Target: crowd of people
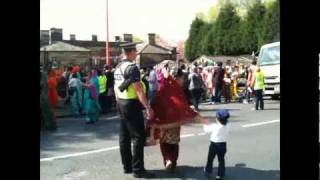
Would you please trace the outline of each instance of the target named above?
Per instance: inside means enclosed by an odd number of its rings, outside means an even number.
[[[110,66],[106,66],[102,69],[93,68],[89,73],[84,73],[80,66],[76,65],[77,66],[71,66],[64,72],[60,72],[59,70],[51,69],[40,69],[40,102],[41,104],[40,109],[41,127],[51,131],[57,129],[56,116],[57,107],[60,101],[64,101],[63,105],[67,106],[73,117],[78,118],[85,114],[85,120],[86,124],[93,124],[99,120],[99,114],[105,114],[112,111],[115,106],[114,89],[113,91],[114,79],[113,75],[114,69]]]
[[[124,173],[133,173],[135,177],[150,177],[155,176],[144,168],[144,146],[160,144],[160,148],[163,158],[163,164],[168,171],[175,171],[179,154],[180,131],[183,124],[195,122],[204,124],[204,131],[212,132],[210,143],[207,163],[204,175],[209,176],[212,171],[212,162],[217,153],[219,164],[217,179],[223,179],[225,173],[224,162],[224,156],[226,152],[226,142],[228,131],[227,121],[230,113],[226,110],[218,110],[216,116],[216,124],[210,124],[209,119],[200,115],[199,104],[204,100],[209,100],[211,104],[221,103],[222,95],[226,104],[238,99],[246,103],[251,101],[251,97],[254,93],[256,97],[254,110],[263,109],[264,77],[255,59],[249,67],[245,67],[241,64],[227,62],[225,66],[220,61],[213,66],[203,66],[195,63],[187,66],[183,64],[178,67],[169,67],[168,63],[158,66],[139,69],[134,62],[137,55],[135,44],[130,44],[123,47],[126,58],[121,61],[116,67],[106,66],[102,69],[93,69],[85,75],[79,66],[69,67],[67,71],[58,76],[54,70],[41,71],[40,97],[42,124],[46,129],[57,129],[55,114],[59,96],[65,99],[65,104],[69,106],[73,116],[77,118],[84,113],[86,124],[92,124],[98,121],[100,114],[107,113],[116,105],[120,118],[119,141],[120,152]],[[133,144],[133,154],[131,150],[131,140]],[[242,86],[243,92],[239,92]]]

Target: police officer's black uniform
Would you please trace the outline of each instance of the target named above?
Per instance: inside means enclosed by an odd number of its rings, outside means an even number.
[[[133,88],[132,83],[139,82],[140,80],[140,73],[138,67],[129,60],[125,59],[117,66],[114,75],[115,86],[114,86],[117,99],[117,108],[119,112],[121,121],[120,122],[120,130],[119,139],[121,158],[125,174],[133,172],[136,178],[141,176],[139,175],[153,175],[145,172],[147,171],[144,168],[144,145],[146,136],[145,134],[144,119],[142,111],[143,107],[138,98]],[[130,85],[127,89],[120,93],[119,86],[125,79],[130,79]],[[133,142],[133,154],[132,156],[131,149],[131,138]],[[134,46],[135,49],[135,43]]]

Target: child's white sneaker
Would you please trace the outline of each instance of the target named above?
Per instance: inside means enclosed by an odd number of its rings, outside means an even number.
[[[169,160],[166,161],[166,167],[165,165],[166,170],[171,170],[172,166],[172,162]]]
[[[219,176],[215,176],[217,177],[214,179],[219,180],[223,180],[225,179]]]

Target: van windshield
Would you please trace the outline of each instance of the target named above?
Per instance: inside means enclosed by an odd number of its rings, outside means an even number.
[[[279,46],[269,47],[271,48],[266,48],[262,50],[259,58],[260,64],[260,65],[264,65],[279,64],[280,62],[280,44]]]

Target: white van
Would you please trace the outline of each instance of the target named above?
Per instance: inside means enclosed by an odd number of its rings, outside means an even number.
[[[277,42],[268,44],[262,46],[259,53],[258,62],[261,69],[264,73],[265,77],[265,90],[264,95],[269,96],[270,96],[274,99],[279,99],[280,97],[280,42]]]

